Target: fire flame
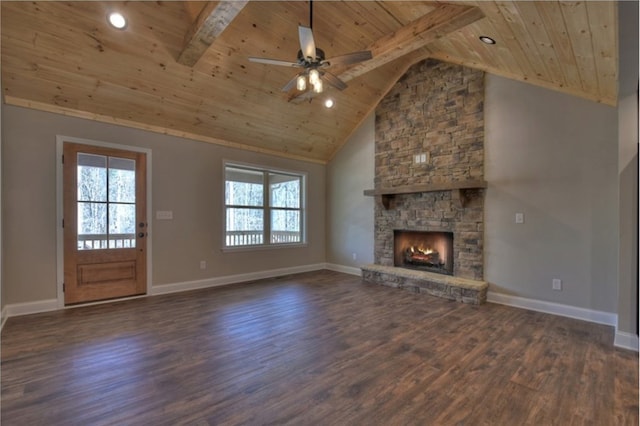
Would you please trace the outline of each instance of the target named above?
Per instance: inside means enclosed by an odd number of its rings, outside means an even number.
[[[418,248],[414,246],[412,246],[411,245],[410,250],[412,254],[417,252],[417,253],[425,255],[428,255],[434,253],[434,250],[430,248],[424,248],[422,247]]]

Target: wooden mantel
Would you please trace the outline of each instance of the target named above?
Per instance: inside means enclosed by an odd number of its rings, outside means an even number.
[[[463,208],[467,200],[466,191],[480,189],[487,187],[487,182],[483,180],[468,180],[470,181],[448,182],[419,185],[410,185],[391,188],[384,188],[364,190],[364,196],[381,196],[381,201],[386,210],[389,208],[391,199],[396,195],[401,194],[407,194],[442,191],[452,191],[452,199],[457,200]]]

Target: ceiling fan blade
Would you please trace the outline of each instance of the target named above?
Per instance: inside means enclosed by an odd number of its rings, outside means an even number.
[[[299,63],[279,60],[266,58],[250,57],[249,56],[249,61],[257,63],[259,63],[271,65],[275,65],[291,67],[298,67],[302,66]]]
[[[292,90],[296,85],[297,81],[297,79],[300,74],[298,74],[292,78],[286,85],[282,87],[281,91],[284,92],[288,92]]]
[[[334,57],[326,60],[330,65],[344,66],[353,64],[371,59],[373,58],[371,51],[359,51],[351,53]]]
[[[341,91],[347,88],[347,84],[333,74],[329,72],[325,71],[322,75],[322,79],[332,86]]]
[[[311,58],[310,61],[313,62],[316,57],[316,48],[314,39],[313,34],[311,28],[300,25],[299,28],[299,37],[301,49],[303,53],[305,59]]]
[[[299,104],[305,101],[309,101],[314,98],[317,94],[311,90],[307,90],[307,91],[298,93],[293,96],[288,97],[288,102],[290,102],[293,104]]]

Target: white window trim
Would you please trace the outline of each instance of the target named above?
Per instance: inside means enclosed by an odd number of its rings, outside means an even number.
[[[222,176],[222,189],[221,194],[222,202],[221,229],[222,227],[221,240],[221,252],[227,252],[254,251],[306,247],[308,246],[307,231],[307,185],[308,173],[300,171],[280,168],[251,163],[223,159]],[[226,170],[227,166],[234,166],[242,168],[249,168],[269,172],[296,175],[302,177],[301,218],[301,229],[302,235],[301,242],[291,243],[277,243],[273,244],[269,242],[258,245],[226,246],[226,204],[225,200],[226,194]],[[265,200],[264,207],[265,211],[270,209],[269,200]],[[263,240],[268,242],[269,236],[265,230],[262,231],[265,233]]]

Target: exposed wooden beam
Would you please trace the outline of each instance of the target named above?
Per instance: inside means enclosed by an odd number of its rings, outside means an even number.
[[[435,9],[396,31],[375,41],[368,49],[373,53],[373,59],[354,66],[338,75],[344,81],[348,81],[394,60],[406,54],[421,48],[484,17],[483,13],[478,7],[455,4],[438,4]]]
[[[229,0],[231,1],[208,2],[204,7],[186,34],[184,46],[178,58],[177,62],[184,65],[190,66],[194,66],[219,35],[225,30],[237,15],[247,4],[249,0]]]

